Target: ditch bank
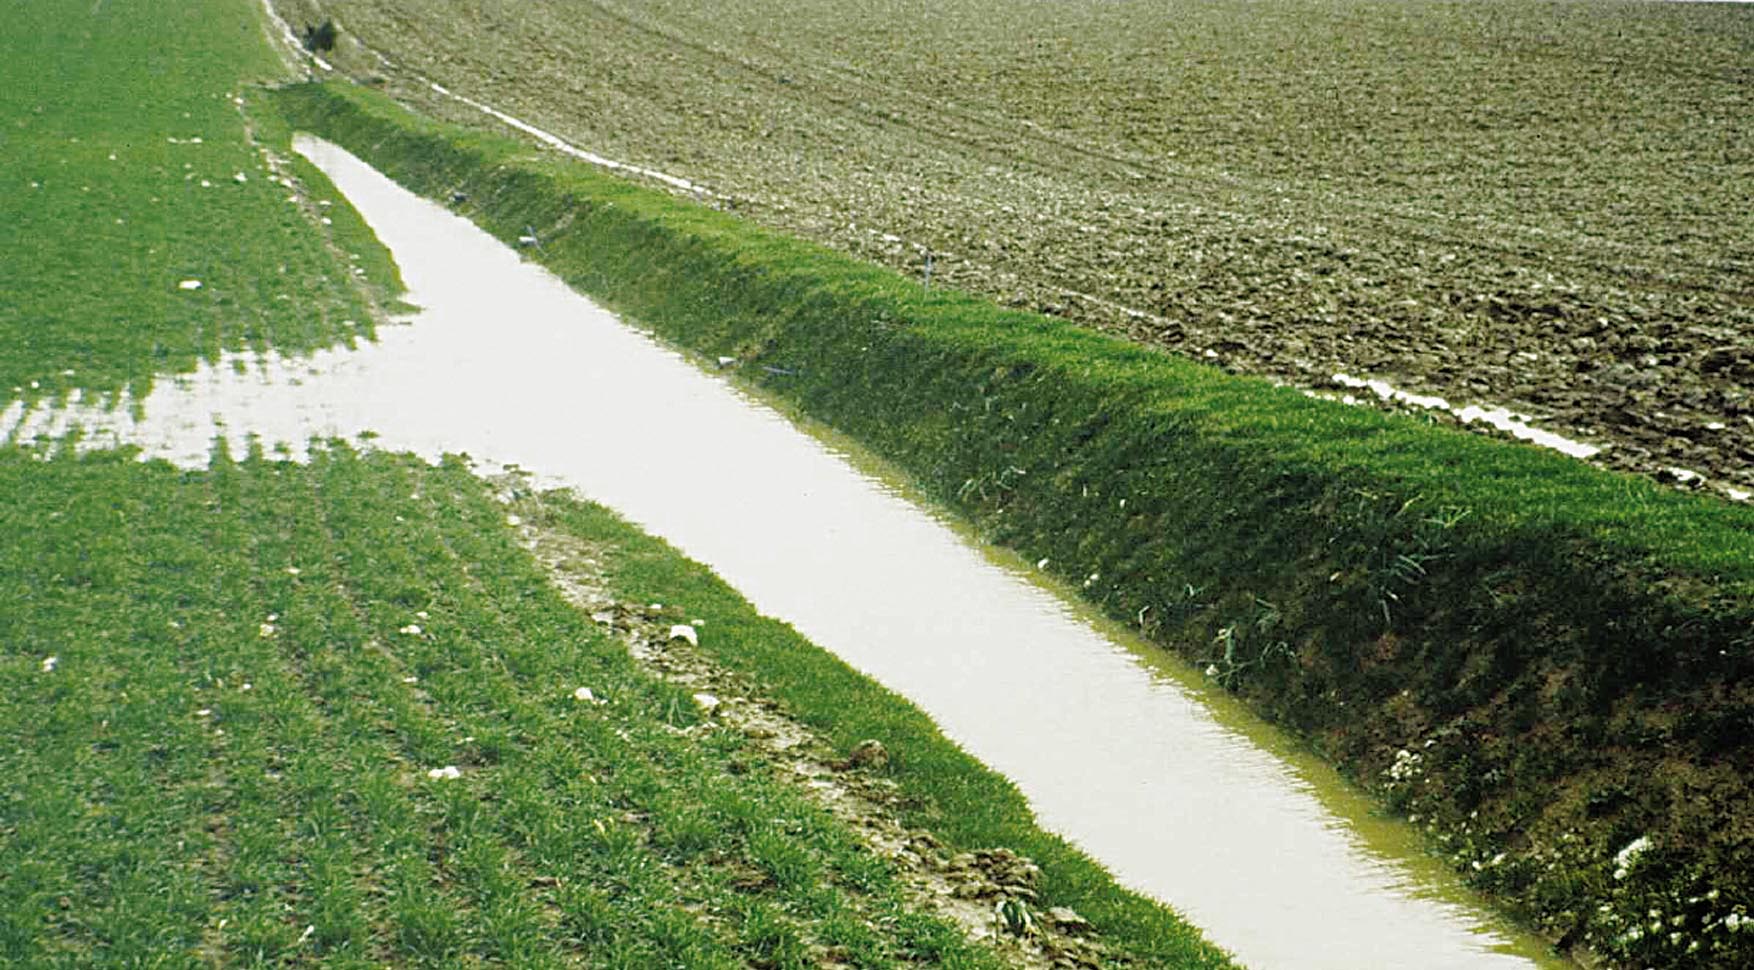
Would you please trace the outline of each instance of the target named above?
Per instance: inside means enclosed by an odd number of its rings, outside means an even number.
[[[916,282],[806,243],[760,231],[723,212],[619,181],[516,141],[423,120],[368,90],[336,84],[291,86],[275,98],[293,123],[339,143],[415,190],[452,203],[498,237],[518,243],[573,285],[669,340],[738,369],[752,382],[888,457],[992,540],[1015,549],[1286,725],[1420,826],[1460,870],[1566,949],[1631,965],[1735,966],[1754,958],[1754,822],[1748,810],[1754,746],[1754,510],[1406,418],[1351,409]]]

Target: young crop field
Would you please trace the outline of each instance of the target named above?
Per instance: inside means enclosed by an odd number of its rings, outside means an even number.
[[[155,375],[185,371],[228,350],[311,350],[371,335],[376,305],[392,295],[394,277],[380,249],[314,170],[292,155],[271,117],[247,114],[246,80],[277,75],[285,69],[266,43],[259,18],[235,0],[200,0],[158,8],[129,3],[33,3],[13,11],[14,27],[0,37],[0,361],[0,394],[12,400],[54,399],[70,392],[143,392]]]
[[[934,280],[1089,323],[1227,367],[1322,389],[1341,371],[1468,404],[1512,406],[1549,428],[1605,447],[1597,463],[1748,491],[1754,475],[1754,129],[1747,125],[1754,10],[1746,5],[1585,2],[1296,0],[1286,3],[1088,3],[801,0],[776,17],[770,5],[728,0],[437,3],[430,0],[276,0],[294,23],[332,14],[344,27],[336,64],[438,114],[483,124],[483,115],[431,91],[428,80],[521,117],[592,151],[701,183],[748,217],[917,274],[931,252]]]
[[[834,693],[839,732],[876,727],[918,762],[905,793],[887,762],[858,763],[772,702],[724,693],[725,715],[650,664],[649,654],[676,656],[664,630],[687,623],[715,655],[815,651],[703,572],[600,510],[559,498],[495,492],[460,461],[438,466],[331,445],[307,465],[217,454],[209,470],[192,473],[114,453],[46,461],[19,449],[0,451],[0,619],[4,800],[0,805],[0,960],[13,967],[309,965],[341,967],[499,965],[522,967],[1072,966],[1099,956],[1181,966],[1223,966],[1217,954],[1160,910],[1101,889],[1059,843],[1019,828],[1021,799],[948,747],[917,713],[896,718],[893,700],[841,666],[806,659],[815,681],[794,690]],[[1134,958],[1042,923],[1029,944],[992,942],[994,906],[1008,898],[1034,905],[1036,890],[1134,925]],[[567,599],[522,544],[502,497],[516,506],[574,568],[588,560],[592,615]],[[1044,851],[1049,873],[1010,849],[958,854],[949,839],[988,838],[997,830]],[[831,811],[795,775],[806,768],[842,793]],[[936,819],[945,842],[897,819]],[[698,654],[687,663],[697,678],[717,664]],[[771,730],[739,730],[748,708]],[[629,653],[629,638],[646,645],[646,666]],[[715,689],[753,683],[721,672]],[[785,748],[770,743],[774,724],[789,732]]]

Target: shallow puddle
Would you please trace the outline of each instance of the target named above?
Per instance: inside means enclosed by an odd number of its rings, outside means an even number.
[[[1538,967],[1541,945],[1487,920],[1434,862],[1418,855],[1406,828],[1371,818],[1366,801],[1221,698],[1209,704],[1198,677],[1089,622],[1017,568],[1003,568],[900,494],[721,379],[629,328],[461,218],[402,190],[335,146],[301,136],[297,147],[330,175],[394,254],[420,313],[409,325],[380,327],[378,343],[296,359],[231,360],[161,385],[141,403],[71,402],[53,409],[4,411],[0,431],[20,439],[82,427],[91,441],[139,443],[152,455],[204,466],[217,423],[236,441],[249,432],[298,454],[307,438],[375,432],[382,447],[516,464],[610,506],[714,569],[757,605],[920,705],[967,750],[1018,782],[1046,826],[1069,836],[1131,885],[1170,903],[1257,969]]]

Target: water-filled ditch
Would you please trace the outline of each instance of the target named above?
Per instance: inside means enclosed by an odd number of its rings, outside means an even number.
[[[1541,966],[1541,945],[1487,918],[1402,825],[1373,818],[1367,801],[1185,669],[1083,615],[1016,565],[1002,565],[877,476],[734,387],[617,320],[466,221],[401,189],[337,147],[302,136],[297,147],[328,174],[393,252],[420,312],[408,325],[381,327],[378,343],[298,358],[235,359],[159,385],[143,402],[81,402],[0,413],[0,434],[19,440],[81,427],[90,443],[125,442],[188,465],[204,465],[217,426],[237,440],[250,433],[299,453],[310,438],[375,432],[382,447],[516,464],[604,503],[713,568],[755,603],[922,707],[960,744],[1019,784],[1045,825],[1070,837],[1132,886],[1169,902],[1254,968],[1499,968]]]

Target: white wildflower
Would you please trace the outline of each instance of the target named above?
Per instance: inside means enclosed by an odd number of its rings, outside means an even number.
[[[236,182],[241,184],[247,182],[247,175],[243,172],[240,171],[234,174],[233,179]]]
[[[521,525],[523,521],[520,516],[513,514],[507,514],[505,518],[506,523],[510,526],[516,527]]]
[[[1419,765],[1422,756],[1406,749],[1402,749],[1396,752],[1394,763],[1384,770],[1384,774],[1388,775],[1394,781],[1406,781],[1418,775],[1420,771]]]
[[[295,577],[301,575],[301,568],[294,566],[286,567],[285,572],[287,575]]]
[[[200,280],[192,279],[185,279],[178,284],[180,289],[191,291],[201,289],[203,285]]]
[[[53,672],[56,668],[58,664],[58,656],[47,656],[41,663],[41,670],[45,673]]]
[[[259,625],[259,636],[262,638],[270,638],[274,636],[277,628],[273,623],[264,622]]]
[[[439,780],[452,780],[460,778],[461,772],[455,765],[448,765],[441,768],[434,768],[429,770],[427,774],[430,779]]]
[[[200,717],[206,717],[211,716],[212,710],[208,708],[204,708],[196,711],[196,715]]]
[[[705,714],[709,716],[713,715],[721,705],[721,700],[711,693],[698,692],[692,695],[692,699],[696,706]]]
[[[399,633],[410,635],[420,635],[423,631],[419,625],[410,623],[398,629]]]
[[[1634,868],[1639,857],[1651,847],[1651,842],[1648,836],[1640,836],[1623,848],[1613,857],[1617,870],[1626,871]],[[1617,872],[1616,878],[1625,878]]]
[[[418,676],[409,675],[402,678],[402,682],[406,684],[413,684],[418,682]]]

